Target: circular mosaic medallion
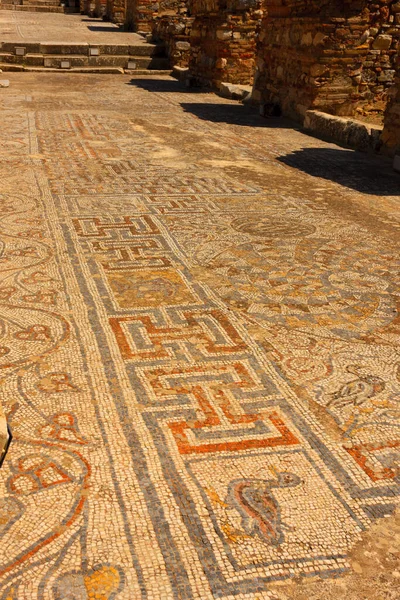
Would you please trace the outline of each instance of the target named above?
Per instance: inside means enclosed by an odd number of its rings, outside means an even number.
[[[258,216],[246,216],[234,219],[231,223],[231,227],[237,231],[255,236],[270,237],[300,237],[312,234],[315,230],[315,227],[309,224],[295,221],[287,222],[283,220],[272,219],[268,217]]]

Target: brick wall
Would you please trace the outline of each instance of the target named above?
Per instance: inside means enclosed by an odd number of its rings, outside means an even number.
[[[255,67],[256,33],[262,16],[260,0],[191,0],[190,5],[191,12],[194,17],[191,33],[190,70],[192,75],[199,83],[208,84],[216,84],[220,81],[233,83],[252,84]]]
[[[257,49],[257,71],[253,95],[255,99],[265,104],[267,111],[278,105],[290,116],[301,118],[307,108],[315,108],[332,114],[349,115],[383,113],[387,102],[388,92],[394,81],[396,49],[400,34],[400,2],[396,0],[266,0],[266,13],[262,22]]]

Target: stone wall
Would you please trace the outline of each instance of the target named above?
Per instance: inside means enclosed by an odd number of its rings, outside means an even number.
[[[85,14],[91,16],[93,16],[95,11],[95,7],[96,5],[95,0],[80,0],[79,6],[81,14]]]
[[[156,19],[153,28],[153,40],[156,42],[163,42],[166,48],[166,52],[170,60],[171,66],[188,67],[190,54],[190,33],[193,19],[177,15],[173,15],[169,16],[165,15]]]
[[[158,13],[159,3],[155,0],[126,0],[126,8],[125,27],[127,30],[145,33],[151,33],[155,19]]]
[[[400,56],[398,59],[398,65],[399,69],[397,73],[397,77],[396,84],[393,89],[392,97],[387,109],[385,117],[385,125],[381,139],[383,145],[382,149],[384,153],[391,155],[396,154],[400,156]]]
[[[79,8],[81,13],[88,15],[92,17],[101,17],[105,16],[111,20],[113,20],[113,11],[112,2],[105,0],[80,0]]]
[[[189,16],[188,3],[184,0],[162,0],[159,4],[159,8],[157,16],[154,20],[152,32],[154,42],[164,42],[167,54],[170,60],[171,66],[188,67],[190,51],[190,35],[193,19]]]
[[[119,25],[123,25],[125,23],[126,15],[127,4],[126,0],[107,0],[106,7],[105,15],[110,21]]]
[[[287,114],[301,119],[307,109],[312,108],[339,115],[382,113],[386,105],[388,92],[394,81],[396,48],[400,37],[400,1],[394,0],[265,0],[266,11],[260,30],[257,53],[257,69],[253,97],[265,106],[266,112],[273,111],[277,105]]]
[[[261,0],[190,0],[190,7],[194,20],[191,32],[190,71],[194,79],[203,84],[217,85],[221,81],[233,83],[252,84],[255,68],[256,32],[261,20]]]

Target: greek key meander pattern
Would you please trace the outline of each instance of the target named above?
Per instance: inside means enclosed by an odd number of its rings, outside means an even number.
[[[398,266],[400,253],[361,224],[344,220],[318,197],[278,195],[271,163],[278,142],[271,132],[271,148],[265,153],[266,169],[272,169],[270,188],[198,166],[179,170],[156,156],[160,141],[130,114],[117,90],[114,100],[122,111],[107,113],[101,92],[97,91],[98,112],[73,112],[74,97],[55,98],[51,111],[29,106],[26,98],[13,97],[14,106],[2,106],[0,261],[0,339],[1,399],[16,437],[0,479],[0,598],[4,600],[88,598],[148,599],[274,598],[270,583],[301,575],[331,577],[345,573],[349,551],[375,519],[392,513],[398,500],[400,388]],[[204,131],[214,143],[238,144],[238,156],[252,161],[260,152],[262,132],[222,124],[218,132],[204,123]],[[185,131],[200,129],[199,120],[172,107],[172,94],[153,94],[138,88],[131,91],[136,111],[158,114],[161,127],[164,100]],[[338,193],[332,183],[326,195]]]

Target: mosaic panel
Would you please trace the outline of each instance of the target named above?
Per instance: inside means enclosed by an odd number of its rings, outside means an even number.
[[[300,144],[332,151],[332,147],[291,130],[203,120],[216,98],[206,93],[189,98],[194,105],[202,98],[202,115],[191,114],[180,105],[190,103],[185,92],[158,91],[105,79],[114,100],[110,109],[105,89],[90,86],[81,78],[82,90],[72,89],[94,109],[78,112],[64,83],[57,92],[32,88],[32,106],[26,111],[24,96],[15,96],[16,110],[7,112],[0,135],[11,151],[0,157],[1,190],[0,249],[0,397],[16,437],[0,477],[0,598],[4,600],[119,599],[196,600],[282,600],[278,583],[317,577],[334,584],[347,573],[351,552],[377,519],[393,514],[399,498],[399,398],[398,250],[393,235],[397,215],[384,204],[376,214],[366,195],[293,171],[274,160],[277,153]],[[345,212],[337,205],[340,194],[352,208]],[[225,101],[231,111],[238,105]]]

